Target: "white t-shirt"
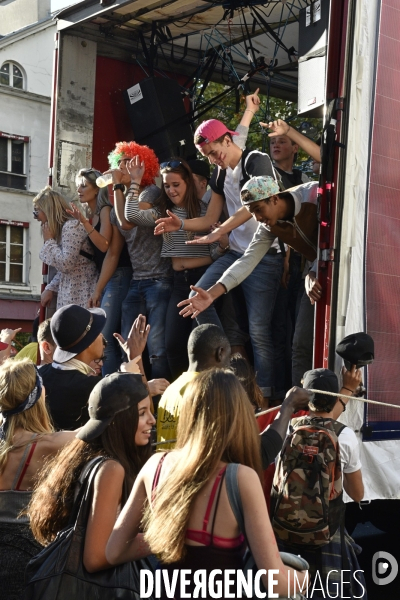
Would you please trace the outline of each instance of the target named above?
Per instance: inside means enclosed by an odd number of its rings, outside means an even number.
[[[240,195],[240,182],[243,178],[242,167],[242,160],[238,160],[240,161],[234,169],[228,166],[226,170],[226,174],[224,184],[224,192],[229,216],[234,215],[242,206]],[[229,245],[232,250],[242,254],[246,251],[258,227],[258,222],[253,218],[231,232],[229,238]],[[272,246],[280,252],[280,245],[275,239]]]
[[[342,469],[342,473],[353,473],[361,469],[360,449],[356,435],[352,429],[348,427],[345,427],[338,437]]]

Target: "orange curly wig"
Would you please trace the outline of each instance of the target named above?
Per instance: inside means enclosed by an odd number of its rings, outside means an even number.
[[[145,171],[142,180],[141,185],[145,187],[155,183],[155,178],[159,172],[159,162],[153,150],[145,145],[140,145],[135,142],[118,142],[115,147],[115,148],[108,156],[109,163],[111,168],[118,168],[118,161],[123,157],[133,158],[135,156],[139,156],[145,165]]]

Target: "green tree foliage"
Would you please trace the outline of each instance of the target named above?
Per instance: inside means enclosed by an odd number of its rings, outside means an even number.
[[[268,122],[272,120],[282,119],[305,135],[316,141],[320,137],[322,129],[322,119],[316,118],[305,118],[297,115],[297,104],[284,100],[260,94],[261,107],[251,125],[247,143],[248,147],[269,152],[269,141],[268,132],[259,125],[259,121]],[[209,110],[196,122],[196,126],[205,120],[213,118],[223,121],[229,128],[234,130],[237,126],[246,107],[245,100],[245,94],[241,92],[240,101],[240,110],[236,113],[236,99],[234,90],[224,97],[213,107]],[[200,112],[202,103],[206,102],[214,98],[228,88],[222,84],[210,82],[197,106]],[[300,149],[298,155],[297,165],[307,171],[311,165],[307,154]],[[199,81],[198,86],[198,93],[200,92],[203,82]],[[253,85],[251,91],[255,91]]]

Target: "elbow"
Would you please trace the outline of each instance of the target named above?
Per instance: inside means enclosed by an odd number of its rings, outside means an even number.
[[[364,487],[362,486],[363,487],[355,491],[351,494],[349,494],[353,501],[357,502],[355,503],[359,503],[363,500],[364,494]]]
[[[87,572],[90,573],[94,573],[98,571],[103,570],[110,567],[111,565],[103,558],[102,560],[98,558],[92,556],[90,557],[84,557],[83,562],[84,567]]]
[[[127,221],[122,221],[124,222],[120,222],[121,229],[125,231],[131,230],[135,225],[134,224]]]

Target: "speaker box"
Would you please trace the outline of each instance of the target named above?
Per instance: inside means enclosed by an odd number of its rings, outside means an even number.
[[[298,52],[299,56],[298,67],[298,113],[307,117],[322,117],[324,105],[326,100],[326,71],[330,0],[317,0],[299,12],[299,37]]]
[[[196,150],[193,140],[193,135],[184,106],[180,86],[175,80],[158,77],[150,77],[133,86],[123,93],[136,143],[146,145],[153,149],[161,162],[167,160],[172,156],[177,156],[186,159],[196,157]]]

